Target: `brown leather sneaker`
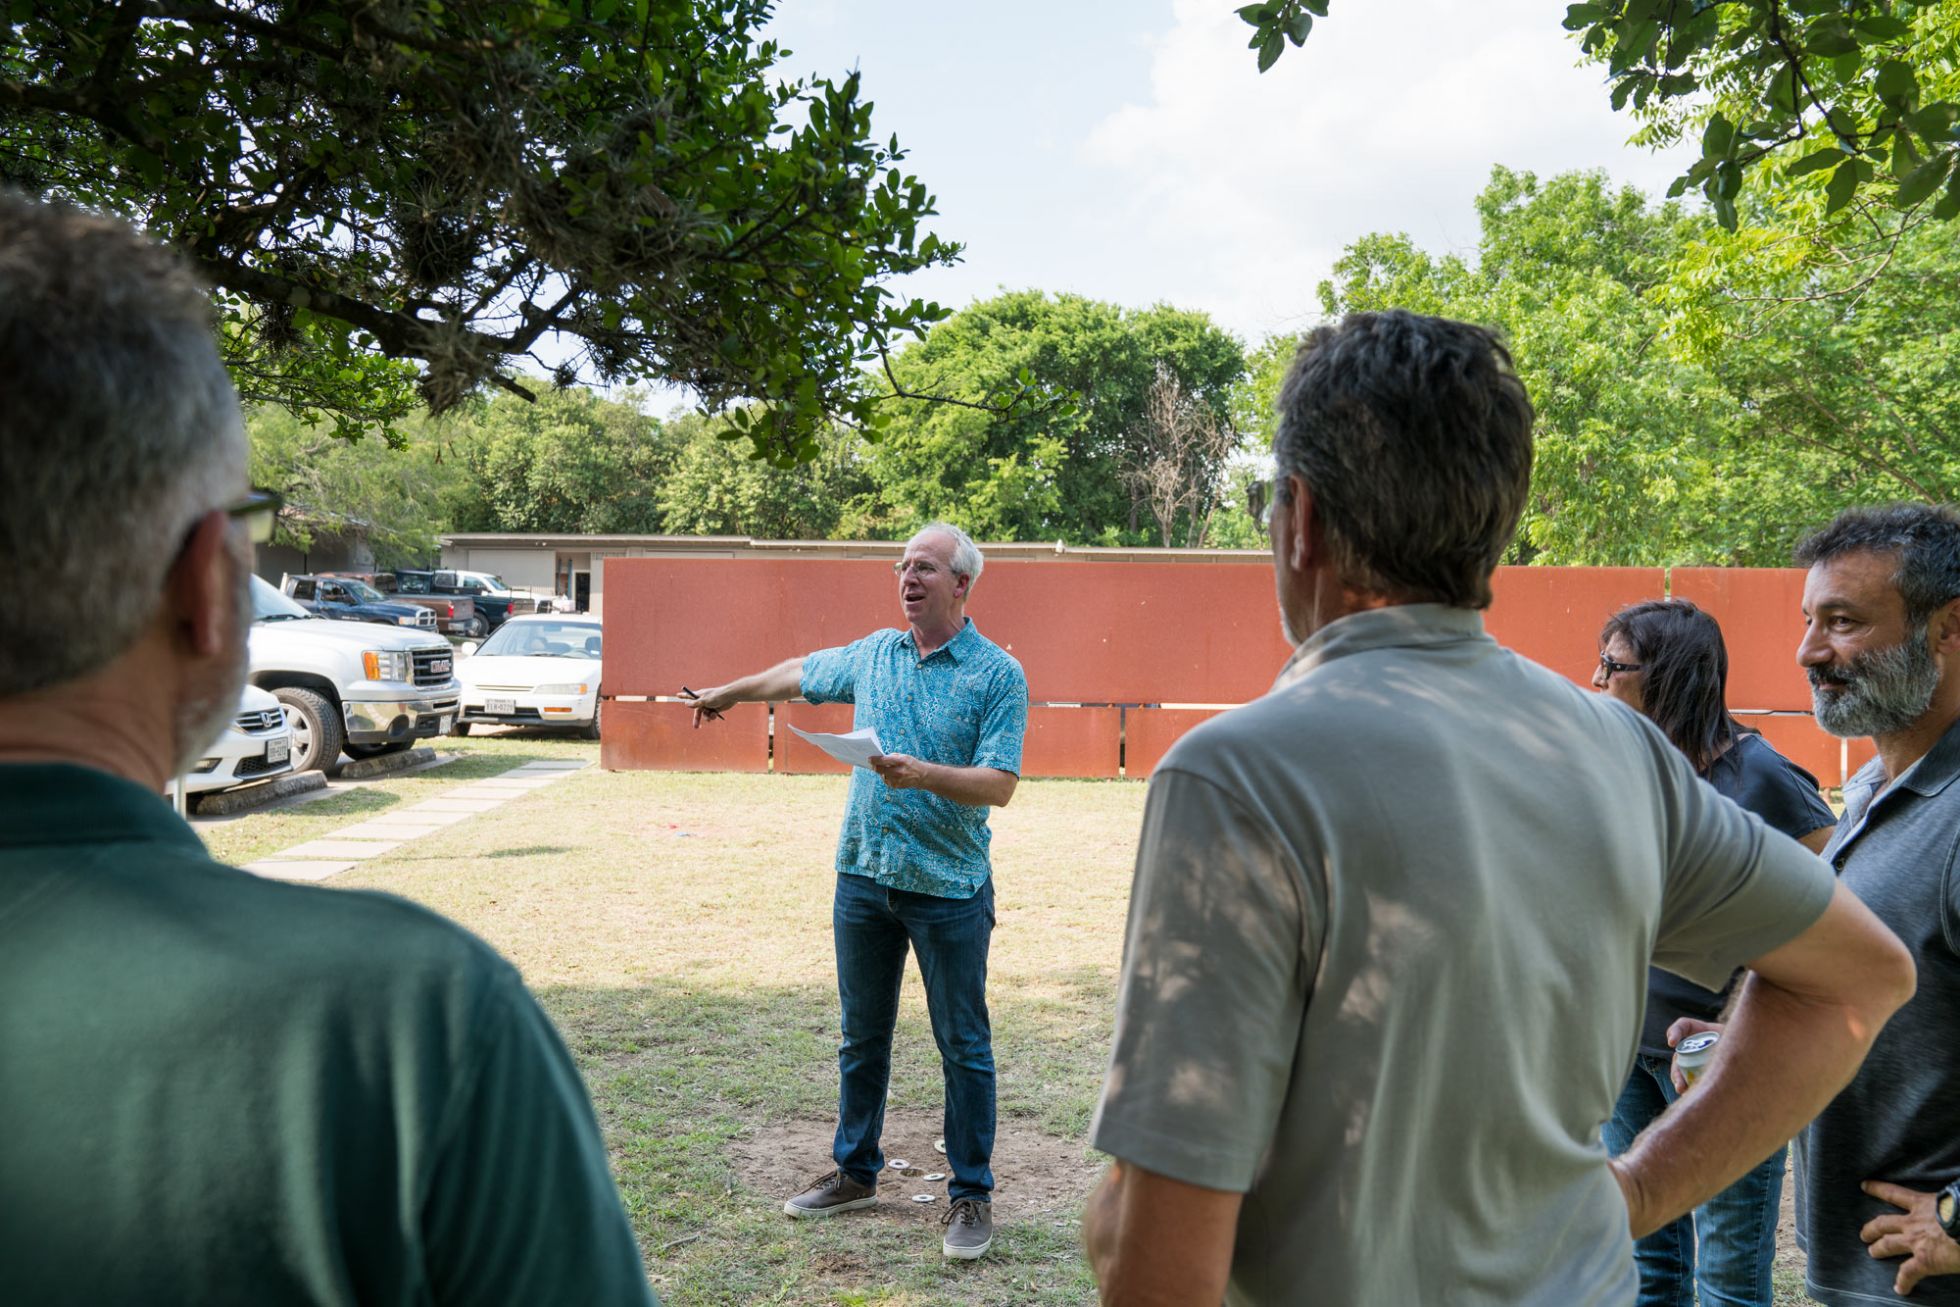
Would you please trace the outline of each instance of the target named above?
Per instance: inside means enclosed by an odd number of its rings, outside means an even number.
[[[993,1232],[990,1201],[971,1198],[963,1198],[954,1201],[943,1222],[947,1230],[942,1242],[942,1253],[946,1258],[975,1259],[982,1257],[990,1249]]]
[[[784,1205],[784,1213],[795,1218],[824,1217],[869,1207],[877,1203],[875,1185],[862,1185],[840,1171],[833,1170],[820,1178],[809,1187],[787,1200]]]

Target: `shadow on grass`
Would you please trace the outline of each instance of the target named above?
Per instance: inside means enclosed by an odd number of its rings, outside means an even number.
[[[673,1304],[777,1302],[895,1301],[910,1304],[1078,1304],[1096,1300],[1071,1214],[1022,1220],[1004,1211],[996,1250],[977,1264],[947,1264],[911,1221],[790,1222],[780,1212],[781,1194],[757,1192],[731,1162],[731,1145],[789,1122],[830,1119],[836,1102],[837,999],[829,985],[729,988],[665,978],[632,988],[548,987],[538,993],[580,1063],[598,1110],[621,1187],[663,1300]],[[1053,1145],[1078,1157],[1106,1055],[1107,1011],[1078,1011],[1072,1024],[1056,1020],[1054,991],[1033,1002],[1008,984],[991,986],[1001,1126],[1053,1134]],[[896,1033],[889,1107],[894,1114],[940,1111],[941,1072],[925,1014],[909,990]],[[1082,978],[1083,1007],[1109,989]]]
[[[532,846],[486,849],[477,852],[474,856],[480,858],[496,859],[555,855],[568,853],[573,851],[570,846],[554,845],[532,845]]]

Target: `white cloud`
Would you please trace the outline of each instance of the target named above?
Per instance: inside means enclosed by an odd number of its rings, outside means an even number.
[[[1473,201],[1495,163],[1542,173],[1604,166],[1616,179],[1657,191],[1684,165],[1682,155],[1660,156],[1625,145],[1634,120],[1611,111],[1598,69],[1577,66],[1578,49],[1560,29],[1561,5],[1533,0],[1349,0],[1263,77],[1245,44],[1250,32],[1224,0],[1176,0],[1173,27],[1152,43],[1149,99],[1111,111],[1086,132],[1079,159],[1099,177],[1107,204],[1079,221],[1087,248],[1146,272],[1149,284],[1114,296],[1132,302],[1160,299],[1207,310],[1248,338],[1298,326],[1318,312],[1313,289],[1346,244],[1372,230],[1405,230],[1427,249],[1471,252],[1478,237]]]

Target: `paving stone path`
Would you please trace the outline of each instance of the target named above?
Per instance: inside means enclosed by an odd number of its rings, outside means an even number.
[[[320,881],[349,869],[359,862],[392,852],[406,842],[425,836],[557,782],[592,764],[579,759],[531,762],[510,771],[449,790],[432,799],[353,824],[246,865],[244,869],[266,877],[291,880]]]

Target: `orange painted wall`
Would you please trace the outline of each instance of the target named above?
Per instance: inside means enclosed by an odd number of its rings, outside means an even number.
[[[1250,557],[1243,563],[1065,562],[1001,561],[988,566],[967,610],[983,633],[1017,656],[1026,671],[1033,704],[1025,763],[1028,775],[1114,776],[1121,739],[1125,775],[1146,776],[1174,740],[1215,706],[1244,703],[1265,693],[1290,651],[1279,628],[1270,563]],[[622,696],[674,696],[684,686],[714,685],[811,650],[845,644],[883,626],[901,624],[894,579],[881,563],[840,559],[609,559],[606,574],[606,766],[825,772],[843,770],[785,729],[849,729],[849,709],[788,705],[778,713],[772,765],[767,713],[751,707],[756,723],[709,733],[686,731],[684,707],[616,701]],[[1499,642],[1583,684],[1589,683],[1601,624],[1619,607],[1672,593],[1707,607],[1723,624],[1731,658],[1730,701],[1735,710],[1807,714],[1810,693],[1793,655],[1801,632],[1801,570],[1778,569],[1538,568],[1500,567],[1486,626]],[[1841,783],[1837,743],[1804,716],[1763,717],[1769,738],[1829,786]],[[1851,766],[1869,756],[1869,745],[1853,744]]]

